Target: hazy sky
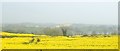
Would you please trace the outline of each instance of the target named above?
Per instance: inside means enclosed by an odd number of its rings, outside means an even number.
[[[4,2],[2,6],[2,17],[3,23],[23,23],[27,22],[34,23],[78,23],[93,24],[118,24],[118,8],[117,4],[119,3],[113,2]]]
[[[0,23],[2,23],[2,3],[0,3]]]
[[[0,0],[3,2],[116,2],[120,1],[120,0]]]

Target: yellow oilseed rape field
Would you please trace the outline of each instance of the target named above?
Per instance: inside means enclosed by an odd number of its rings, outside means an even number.
[[[32,37],[19,37],[20,36],[24,36],[28,35],[31,36],[35,36],[35,35],[29,34],[24,35],[20,34],[18,34],[15,36],[20,35],[17,37],[7,38],[0,38],[1,41],[2,39],[1,45],[2,49],[118,49],[118,37],[117,35],[113,35],[110,37],[104,37],[100,36],[96,37],[82,37],[79,35],[71,37],[59,36],[54,36],[40,35],[36,35],[37,37],[34,37],[35,41],[34,39],[34,42],[30,43],[28,42],[32,40]],[[0,34],[4,35],[8,35],[9,34],[11,36],[12,33],[8,33],[3,32]],[[37,39],[37,38],[40,39],[40,42],[36,43]]]

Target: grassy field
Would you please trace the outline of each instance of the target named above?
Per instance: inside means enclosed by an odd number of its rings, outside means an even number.
[[[0,44],[2,44],[2,49],[118,49],[118,37],[117,35],[113,35],[110,37],[105,37],[101,36],[95,37],[82,37],[79,35],[71,37],[59,36],[54,36],[40,35],[36,37],[35,36],[35,41],[31,43],[28,42],[32,40],[32,38],[30,37],[20,37],[23,36],[29,35],[30,36],[34,36],[36,35],[28,34],[24,35],[20,34],[16,34],[18,35],[14,35],[15,36],[19,35],[17,36],[19,37],[7,38],[0,38],[1,41],[2,39],[2,42]],[[13,33],[8,33],[2,32],[4,33],[0,33],[5,36],[5,34],[11,36],[14,36],[12,35],[11,34]],[[41,39],[39,40],[41,41],[36,44],[37,38]]]

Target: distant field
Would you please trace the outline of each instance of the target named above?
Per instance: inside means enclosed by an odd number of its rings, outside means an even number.
[[[24,35],[20,34],[17,34],[15,35],[14,36],[17,36],[18,35],[18,37],[8,38],[0,38],[1,41],[2,39],[2,49],[118,49],[118,37],[117,35],[113,35],[109,37],[97,36],[99,37],[82,37],[77,35],[77,36],[70,37],[60,36],[55,36],[51,37],[53,36],[42,35],[35,37],[35,41],[31,43],[28,42],[32,40],[32,38],[30,37],[19,37],[22,36],[27,36],[27,35],[31,36],[35,36],[36,35],[28,34]],[[13,33],[7,33],[3,32],[2,35],[6,36],[5,35],[13,36],[13,35],[10,35]],[[40,40],[41,41],[36,44],[36,40],[37,42],[36,38],[39,38]]]

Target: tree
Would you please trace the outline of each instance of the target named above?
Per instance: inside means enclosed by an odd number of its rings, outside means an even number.
[[[61,27],[60,27],[62,31],[63,35],[63,36],[67,36],[67,27],[63,26]]]
[[[56,26],[60,28],[63,34],[63,36],[67,36],[67,32],[69,28],[70,25],[68,24],[62,24],[58,26]]]
[[[44,34],[52,36],[61,36],[62,34],[62,33],[61,29],[57,28],[53,28],[47,27],[48,28],[44,28],[43,32],[44,30]]]

